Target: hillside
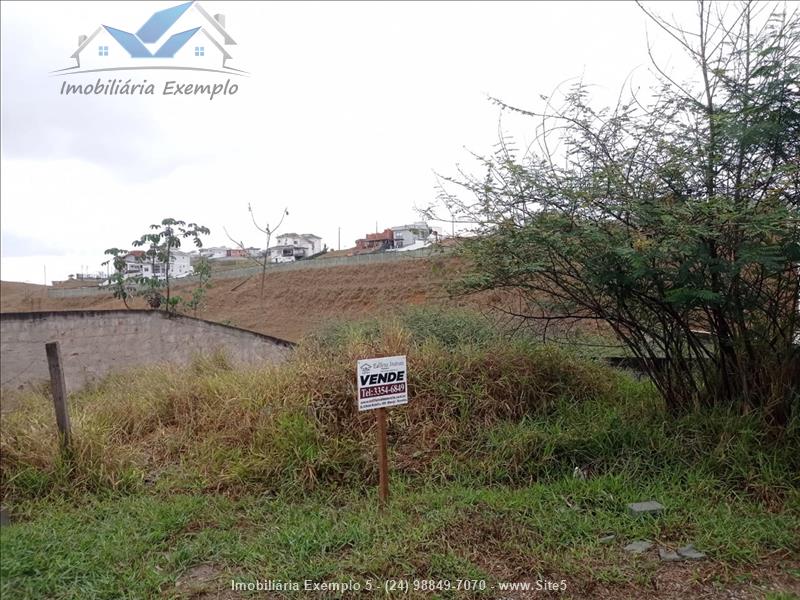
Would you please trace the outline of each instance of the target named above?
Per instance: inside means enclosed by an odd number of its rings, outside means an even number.
[[[204,309],[198,312],[198,317],[234,325],[294,341],[326,321],[387,314],[398,308],[422,304],[437,304],[456,306],[486,304],[487,297],[453,300],[448,298],[445,282],[463,270],[463,264],[454,258],[431,258],[383,263],[285,271],[275,270],[265,277],[264,299],[260,299],[260,275],[246,279],[221,279],[214,281]],[[48,298],[45,286],[1,281],[0,286],[0,312],[89,309],[116,309],[125,307],[121,301],[105,296],[91,296],[71,298]],[[189,295],[186,286],[176,286],[176,293]],[[130,306],[145,308],[144,301],[136,300]]]

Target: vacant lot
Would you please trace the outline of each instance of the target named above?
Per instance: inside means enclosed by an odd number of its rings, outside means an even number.
[[[208,357],[183,370],[163,368],[117,376],[70,399],[76,443],[72,457],[61,459],[56,451],[50,400],[30,393],[0,427],[3,504],[19,522],[2,529],[2,593],[12,598],[236,598],[230,582],[356,582],[381,588],[386,580],[485,581],[486,590],[410,590],[406,597],[725,598],[791,598],[800,591],[800,503],[797,417],[783,434],[768,429],[759,415],[706,409],[680,416],[667,415],[650,385],[559,350],[522,339],[510,341],[470,315],[413,309],[397,319],[333,327],[305,340],[292,361],[280,367],[246,371],[230,370],[223,357]],[[378,354],[408,354],[411,404],[390,410],[389,437],[393,497],[386,515],[377,513],[374,418],[354,410],[354,358]],[[672,550],[692,543],[707,556],[699,561],[663,562],[656,549]],[[270,592],[264,598],[385,597],[381,589],[370,593]],[[626,504],[652,498],[666,506],[661,516],[636,518],[627,515]],[[563,582],[566,590],[531,593],[502,591],[504,583]],[[653,540],[654,547],[639,556],[626,552],[623,546],[635,540]]]

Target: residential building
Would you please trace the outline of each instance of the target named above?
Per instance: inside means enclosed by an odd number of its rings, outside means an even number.
[[[81,273],[69,274],[67,280],[54,280],[51,282],[54,287],[70,288],[71,287],[85,287],[100,286],[107,278],[107,274],[100,272],[91,274],[87,273]]]
[[[367,234],[365,238],[359,239],[356,242],[356,248],[361,249],[373,249],[386,250],[394,247],[394,234],[393,230],[389,228],[379,233],[373,233]]]
[[[306,258],[306,248],[292,245],[280,245],[269,248],[269,262],[276,263],[292,262],[292,261]]]
[[[155,263],[141,250],[135,250],[128,253],[125,257],[125,267],[123,274],[126,279],[136,277],[166,279],[166,270],[163,262],[156,260]],[[190,254],[185,252],[177,251],[173,250],[170,255],[170,268],[169,270],[170,278],[180,278],[190,275],[193,271],[190,262]]]
[[[277,245],[268,249],[270,262],[279,263],[292,261],[310,257],[317,254],[322,251],[322,238],[313,234],[304,234],[289,233],[276,236]]]
[[[322,251],[322,238],[313,234],[304,234],[288,233],[277,236],[276,241],[278,246],[286,245],[290,245],[307,248],[306,256],[310,256],[316,254]]]
[[[200,256],[208,259],[225,258],[228,254],[228,248],[223,246],[221,247],[209,247],[201,248],[199,251]]]
[[[96,272],[94,273],[77,273],[68,275],[68,280],[79,281],[88,281],[93,282],[105,280],[106,276],[103,272]]]
[[[414,223],[386,228],[383,232],[370,233],[363,238],[356,241],[356,248],[360,250],[388,250],[399,249],[411,246],[423,246],[434,231],[424,222],[416,222]]]
[[[427,241],[432,233],[432,229],[424,222],[414,222],[416,223],[392,227],[393,237],[394,242],[393,245],[394,248],[400,248],[412,245],[418,242]]]

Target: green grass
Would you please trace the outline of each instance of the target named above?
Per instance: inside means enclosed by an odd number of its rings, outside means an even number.
[[[722,587],[777,577],[785,592],[800,585],[800,464],[797,414],[785,431],[770,430],[758,413],[742,415],[731,409],[708,409],[678,416],[667,414],[651,386],[560,350],[521,339],[509,342],[467,314],[411,312],[394,321],[336,325],[304,342],[295,359],[282,367],[241,371],[230,368],[221,356],[200,358],[187,369],[160,368],[114,377],[69,399],[76,447],[69,460],[58,458],[49,399],[34,392],[0,423],[2,502],[18,522],[0,530],[0,592],[10,598],[142,598],[224,594],[232,581],[382,581],[388,578],[481,579],[490,585],[538,576],[568,581],[570,597],[590,596],[597,585],[644,594],[664,567],[650,557],[631,557],[620,550],[626,542],[647,537],[671,548],[693,543],[710,557],[692,569],[694,580]],[[386,515],[377,513],[374,418],[354,411],[353,365],[357,356],[408,353],[412,403],[389,412],[392,501]],[[625,514],[626,503],[654,498],[667,507],[660,518],[634,519]],[[409,594],[425,598],[475,595],[443,592]],[[586,481],[572,477],[575,466],[588,473]],[[611,532],[617,537],[611,544],[598,541]],[[304,592],[287,597],[328,597]]]
[[[2,530],[2,593],[7,597],[108,598],[124,596],[138,598],[179,593],[176,582],[182,573],[197,565],[212,564],[219,579],[204,586],[213,592],[235,581],[272,579],[285,581],[408,578],[454,579],[467,578],[514,581],[534,571],[568,579],[575,586],[592,579],[610,578],[615,568],[629,578],[633,561],[623,556],[619,545],[634,539],[648,538],[679,546],[692,541],[719,562],[755,561],[757,557],[781,549],[797,550],[798,517],[795,510],[767,514],[754,502],[705,492],[717,482],[695,477],[689,485],[670,478],[638,486],[619,477],[606,476],[588,481],[569,479],[517,488],[503,487],[477,488],[454,484],[429,486],[417,481],[394,480],[390,510],[379,516],[372,490],[337,489],[301,497],[294,494],[269,496],[250,495],[234,499],[219,495],[139,495],[90,501],[83,506],[49,502],[32,502],[16,507],[33,519]],[[625,516],[624,503],[655,495],[670,508],[662,519],[633,519]],[[600,545],[597,539],[609,531],[617,534],[619,543]]]

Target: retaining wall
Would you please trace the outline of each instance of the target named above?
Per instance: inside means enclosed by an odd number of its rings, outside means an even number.
[[[221,349],[233,364],[253,364],[276,363],[284,361],[294,344],[288,341],[242,329],[181,315],[168,315],[165,311],[137,310],[87,311],[0,313],[0,388],[19,389],[49,381],[49,373],[45,351],[45,342],[59,341],[68,391],[74,391],[112,372],[156,364],[186,364],[199,354],[209,354]]]

